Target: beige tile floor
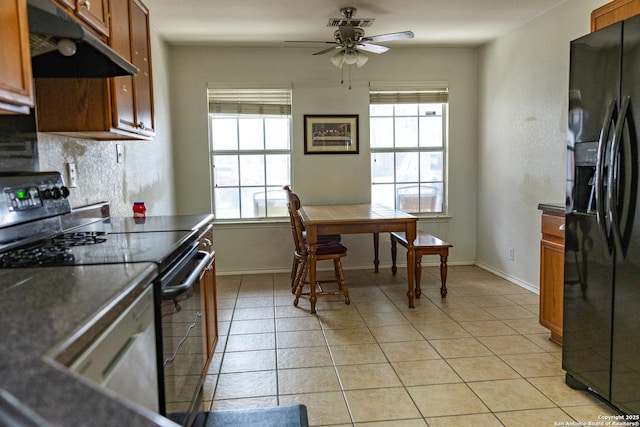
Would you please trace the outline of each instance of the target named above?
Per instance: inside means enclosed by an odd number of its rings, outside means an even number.
[[[439,296],[439,271],[437,267],[424,267],[422,283],[423,293],[414,310],[407,307],[405,270],[401,269],[395,278],[387,268],[376,274],[368,270],[346,270],[351,302],[347,307],[341,297],[319,297],[316,315],[309,314],[309,302],[303,299],[297,308],[293,306],[288,274],[218,276],[220,340],[207,380],[207,401],[213,409],[271,406],[303,402],[307,407],[310,425],[316,426],[554,426],[580,422],[598,421],[598,416],[616,414],[611,409],[587,393],[570,389],[564,384],[564,372],[561,368],[561,348],[548,340],[549,332],[538,324],[538,296],[482,269],[472,266],[450,266],[447,283],[449,291],[445,300]]]

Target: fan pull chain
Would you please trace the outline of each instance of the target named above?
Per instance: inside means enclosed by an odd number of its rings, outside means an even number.
[[[351,65],[349,65],[349,85],[348,89],[351,90]]]

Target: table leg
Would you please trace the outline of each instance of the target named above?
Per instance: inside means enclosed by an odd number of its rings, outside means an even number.
[[[446,252],[445,254],[441,254],[440,258],[441,258],[440,270],[441,280],[441,287],[440,291],[442,298],[446,297],[447,293],[446,281],[447,275],[447,261],[448,255]]]
[[[380,233],[377,232],[373,233],[374,249],[374,267],[375,273],[379,273],[379,234]]]
[[[416,256],[415,271],[415,296],[418,300],[421,296],[421,256]]]
[[[415,222],[411,222],[413,223],[407,224],[406,234],[407,242],[407,270],[408,290],[407,294],[408,298],[408,308],[415,308],[414,303],[414,278],[415,268],[413,268],[415,265],[415,254],[414,241],[416,237],[416,227]]]
[[[392,236],[391,238],[391,249],[392,265],[391,269],[392,273],[392,275],[396,275],[397,271],[396,261],[397,259],[397,242]]]
[[[317,313],[315,308],[317,299],[316,292],[316,284],[317,280],[316,275],[316,246],[314,242],[313,244],[309,244],[309,276],[310,296],[311,314]]]

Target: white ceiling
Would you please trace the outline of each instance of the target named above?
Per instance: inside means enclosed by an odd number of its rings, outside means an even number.
[[[329,18],[341,18],[340,9],[346,6],[357,7],[356,18],[376,18],[372,26],[364,29],[367,36],[409,30],[415,33],[415,39],[387,42],[386,46],[419,47],[472,47],[480,45],[511,30],[565,0],[143,0],[150,10],[152,28],[170,44],[198,44],[252,47],[305,47],[318,46],[319,50],[328,46],[320,44],[298,44],[284,43],[285,40],[305,40],[332,41],[334,28],[326,27]]]

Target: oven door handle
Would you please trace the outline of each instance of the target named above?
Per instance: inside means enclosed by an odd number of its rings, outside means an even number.
[[[197,265],[185,280],[180,284],[173,286],[168,286],[161,289],[162,299],[171,299],[176,297],[191,288],[200,277],[202,271],[206,269],[213,256],[210,252],[204,251],[198,251],[194,258],[202,258]]]

